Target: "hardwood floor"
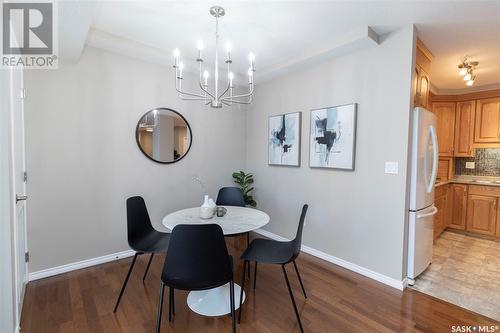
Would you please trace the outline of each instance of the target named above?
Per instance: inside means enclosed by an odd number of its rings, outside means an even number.
[[[342,268],[303,253],[297,261],[309,298],[304,299],[292,265],[287,268],[305,332],[451,332],[452,325],[500,325],[497,321],[474,313],[421,293],[408,289],[402,292]],[[118,310],[114,315],[113,306],[132,258],[92,267],[28,283],[21,324],[21,332],[93,332],[154,332],[159,291],[159,278],[164,256],[155,256],[146,283],[141,280],[149,256],[144,255],[139,257]],[[257,287],[255,291],[246,282],[247,300],[243,305],[242,320],[236,331],[244,333],[299,332],[298,326],[289,297],[280,266],[259,265]],[[228,316],[213,318],[200,316],[190,311],[186,304],[186,292],[175,291],[176,314],[172,322],[168,322],[168,297],[166,297],[163,315],[162,332],[230,332],[231,322]],[[246,241],[229,238],[227,242],[233,257],[238,258]],[[240,284],[242,264],[236,259],[236,282]]]

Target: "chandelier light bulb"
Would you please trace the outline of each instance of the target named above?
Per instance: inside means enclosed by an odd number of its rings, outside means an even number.
[[[469,72],[464,76],[464,80],[467,81],[471,80],[472,76],[471,72]]]
[[[463,76],[467,74],[467,69],[466,67],[462,67],[461,69],[460,67],[459,74],[459,75]]]
[[[175,48],[173,52],[173,54],[175,58],[179,58],[180,54],[180,52],[178,48]]]
[[[234,78],[234,73],[233,72],[229,72],[228,76],[229,80],[233,80]]]
[[[204,45],[202,40],[198,40],[197,43],[197,50],[199,51],[203,50]]]
[[[232,46],[230,42],[226,42],[225,45],[225,49],[227,53],[228,51],[228,53],[232,51]]]
[[[254,53],[250,52],[248,58],[251,63],[253,63],[255,59],[255,57]]]
[[[472,86],[474,83],[474,78],[472,78],[466,82],[467,87],[468,86]]]

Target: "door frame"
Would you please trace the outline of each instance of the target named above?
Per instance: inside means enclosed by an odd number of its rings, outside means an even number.
[[[26,171],[25,127],[24,108],[24,70],[20,68],[9,70],[10,88],[10,152],[11,174],[12,203],[14,216],[12,222],[14,258],[15,296],[16,318],[18,326],[20,321],[26,286],[28,282],[28,263],[25,259],[25,255],[28,251],[27,234],[27,205],[25,200],[23,203],[24,224],[24,229],[22,237],[24,241],[23,251],[19,251],[19,244],[21,237],[19,234],[18,205],[15,198],[17,194],[26,195],[26,181],[22,182],[21,193],[17,193],[16,182],[16,178],[21,176],[17,173]],[[16,118],[13,112],[21,112],[19,128],[21,132],[20,137],[22,143],[19,147],[20,151],[16,152],[16,143],[15,124]],[[16,170],[16,153],[21,153],[22,165],[18,166],[23,170]],[[24,263],[24,276],[18,276],[20,262]],[[22,282],[21,291],[18,291],[17,283]],[[19,75],[18,85],[13,77]],[[20,108],[15,105],[19,100]]]
[[[23,207],[19,208],[16,202],[16,191],[23,191],[22,195],[26,193],[26,183],[23,181],[21,189],[16,189],[16,176],[21,178],[22,174],[17,174],[16,167],[26,170],[24,130],[24,102],[19,103],[23,86],[23,69],[8,69],[0,72],[0,102],[1,106],[0,125],[1,146],[0,153],[0,182],[1,186],[0,193],[0,243],[0,269],[2,273],[2,279],[0,279],[0,286],[5,292],[0,300],[3,310],[0,314],[0,331],[15,332],[19,331],[25,289],[28,279],[28,263],[24,260],[27,249],[27,240],[26,203],[23,201]],[[18,238],[20,232],[17,220],[19,209],[24,209],[24,234]],[[16,127],[20,131],[21,145],[16,145],[18,138],[14,132],[16,120],[20,123]],[[16,166],[16,148],[22,156],[21,165]],[[20,276],[20,263],[24,264],[24,276]],[[14,112],[21,112],[18,119],[14,120]],[[23,249],[19,249],[23,240],[24,237],[24,244]]]

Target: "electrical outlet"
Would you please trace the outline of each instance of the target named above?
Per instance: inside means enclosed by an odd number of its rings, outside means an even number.
[[[475,162],[466,162],[465,168],[468,169],[475,169]]]

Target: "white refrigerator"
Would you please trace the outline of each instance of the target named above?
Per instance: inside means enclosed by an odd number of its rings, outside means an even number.
[[[409,284],[413,285],[414,279],[428,267],[432,260],[434,217],[438,210],[434,205],[434,188],[437,174],[438,162],[438,144],[436,132],[436,116],[431,112],[425,109],[417,107],[413,112],[413,127],[411,161],[411,171],[409,217],[408,252],[408,264],[407,275]]]

